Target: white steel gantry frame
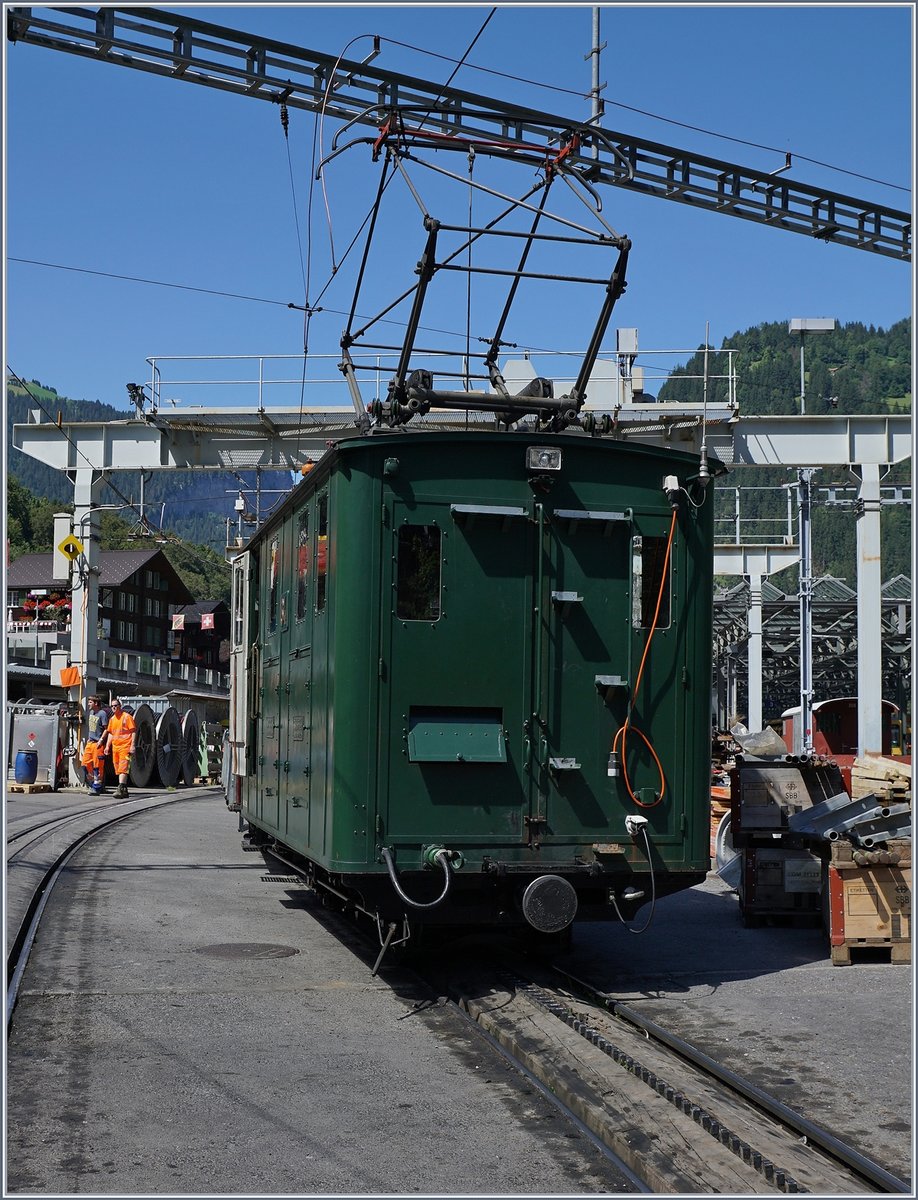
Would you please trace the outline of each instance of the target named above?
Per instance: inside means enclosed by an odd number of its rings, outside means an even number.
[[[336,441],[359,434],[352,406],[302,409],[214,409],[113,422],[61,424],[40,420],[41,412],[34,413],[34,423],[13,426],[13,447],[69,475],[74,484],[74,527],[85,549],[73,563],[73,609],[71,663],[80,666],[85,694],[94,691],[98,679],[96,621],[86,616],[95,612],[98,594],[97,496],[106,476],[121,471],[167,469],[250,470],[254,468],[298,471],[305,462],[318,460]],[[613,413],[619,438],[670,444],[697,450],[703,437],[710,451],[727,465],[846,466],[860,487],[857,511],[858,580],[857,585],[859,753],[881,752],[881,667],[880,480],[887,467],[911,456],[911,418],[893,415],[742,416],[699,406],[655,403],[627,405]],[[761,580],[797,560],[797,547],[738,546],[716,547],[715,573],[745,575],[760,603],[750,611],[750,728],[761,728]],[[432,429],[492,427],[488,414],[452,412],[419,417],[408,426],[420,436]]]

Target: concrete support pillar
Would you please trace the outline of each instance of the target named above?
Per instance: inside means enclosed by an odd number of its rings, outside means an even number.
[[[799,577],[800,635],[800,700],[801,754],[811,754],[813,750],[812,713],[813,698],[812,629],[812,584],[811,521],[811,487],[814,468],[798,469],[798,533],[800,545]]]
[[[762,687],[763,657],[762,574],[749,575],[750,597],[747,619],[748,639],[747,643],[748,663],[748,708],[746,725],[750,732],[760,732],[763,727],[763,691]]]
[[[69,702],[83,706],[85,715],[87,696],[97,691],[99,676],[98,653],[99,518],[97,503],[103,475],[90,468],[78,468],[74,473],[74,534],[83,546],[83,552],[74,559],[72,569],[72,595],[70,662],[80,670],[83,682],[69,690]],[[78,758],[71,758],[70,763],[71,782],[80,783],[82,774]],[[80,736],[86,737],[85,718]]]
[[[857,607],[858,709],[858,754],[882,752],[882,668],[881,604],[882,596],[880,520],[880,467],[874,463],[850,468],[860,484],[857,508]]]

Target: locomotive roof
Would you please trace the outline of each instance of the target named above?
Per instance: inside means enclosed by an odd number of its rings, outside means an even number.
[[[443,431],[376,428],[365,436],[343,438],[333,444],[304,479],[296,483],[291,492],[249,540],[248,546],[259,542],[281,523],[300,498],[312,491],[328,478],[340,455],[353,453],[369,448],[386,454],[393,446],[416,445],[420,446],[445,443],[497,441],[516,444],[530,443],[599,449],[600,453],[610,453],[615,449],[619,454],[663,460],[674,465],[697,466],[699,456],[692,452],[652,444],[591,437],[580,432],[564,433],[487,430]],[[709,465],[713,476],[721,471],[719,461],[709,455]]]

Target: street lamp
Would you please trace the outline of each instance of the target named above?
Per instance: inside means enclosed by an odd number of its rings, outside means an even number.
[[[805,415],[805,382],[804,347],[806,334],[834,332],[838,325],[835,318],[794,318],[789,321],[788,332],[800,334],[800,393],[801,415]]]
[[[798,470],[798,527],[800,546],[799,585],[800,623],[800,690],[801,754],[811,754],[813,750],[812,725],[813,678],[812,663],[812,583],[811,510],[811,484],[815,468],[807,467]],[[794,318],[789,321],[788,333],[800,333],[800,397],[801,415],[805,415],[805,380],[804,347],[806,334],[833,332],[838,324],[834,318]]]

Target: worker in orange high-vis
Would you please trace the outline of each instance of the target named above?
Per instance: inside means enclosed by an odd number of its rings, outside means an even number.
[[[112,712],[107,725],[105,751],[112,751],[114,770],[118,777],[118,786],[114,794],[118,798],[128,797],[127,781],[135,748],[136,726],[132,715],[124,711],[121,701],[116,697],[111,704]]]
[[[97,695],[88,696],[87,737],[81,761],[85,771],[87,785],[93,794],[100,794],[103,790],[104,768],[104,742],[108,719],[108,714],[101,704],[101,698]]]

